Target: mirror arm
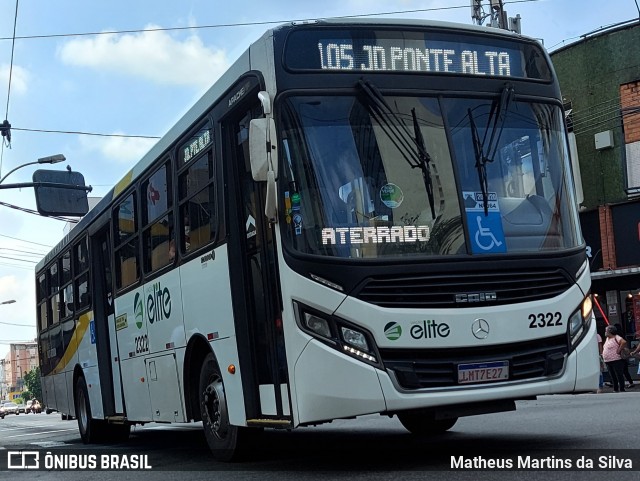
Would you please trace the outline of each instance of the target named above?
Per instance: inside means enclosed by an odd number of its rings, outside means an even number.
[[[278,222],[277,221],[276,179],[272,154],[273,150],[270,125],[273,123],[273,117],[271,107],[271,100],[267,91],[262,91],[257,94],[261,102],[267,123],[266,136],[266,151],[268,168],[267,175],[267,186],[265,202],[265,214],[271,224]]]

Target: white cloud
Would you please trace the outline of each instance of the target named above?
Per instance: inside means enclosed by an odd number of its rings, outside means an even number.
[[[19,281],[17,277],[13,275],[9,275],[0,277],[0,302],[6,302],[4,301],[14,300],[18,297],[23,293],[24,287],[26,287],[25,283],[24,278]]]
[[[63,62],[71,65],[87,67],[136,76],[162,84],[195,86],[201,88],[209,85],[221,75],[230,64],[225,50],[207,48],[195,34],[182,41],[177,40],[164,31],[145,31],[140,33],[126,34],[107,34],[86,38],[72,40],[66,43],[60,48],[58,53]],[[160,28],[154,25],[147,25],[146,30]]]
[[[134,138],[118,137],[80,137],[80,144],[89,152],[98,152],[108,160],[122,164],[136,162],[145,154],[149,151],[152,146],[157,142],[157,139]]]
[[[30,77],[29,72],[24,68],[14,64],[12,70],[8,64],[0,64],[0,92],[7,92],[10,73],[11,70],[11,93],[21,94],[25,93],[27,90]]]

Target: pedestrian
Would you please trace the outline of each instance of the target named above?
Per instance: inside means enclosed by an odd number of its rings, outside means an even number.
[[[640,357],[640,343],[638,343],[635,348],[634,350],[630,351],[631,358],[632,357],[636,357],[634,358],[639,359]],[[640,361],[638,364],[638,373],[640,376]],[[640,338],[640,334],[636,333],[636,338],[637,340],[639,336]]]
[[[603,351],[602,355],[605,362],[613,384],[614,392],[625,392],[625,383],[623,371],[624,367],[624,359],[620,356],[620,352],[627,344],[625,340],[619,335],[615,326],[610,325],[605,328],[606,339],[603,346]]]
[[[624,359],[623,374],[627,384],[626,383],[626,388],[630,388],[634,387],[634,383],[629,371],[629,368],[630,364],[628,359]],[[622,328],[620,324],[616,322],[615,326],[617,330],[618,334],[622,332]]]

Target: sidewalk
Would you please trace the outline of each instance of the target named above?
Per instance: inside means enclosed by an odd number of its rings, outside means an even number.
[[[630,387],[626,387],[625,385],[625,391],[628,392],[635,392],[640,393],[640,382],[634,377],[634,384]],[[612,386],[608,386],[606,382],[602,390],[602,393],[613,393],[614,391]]]

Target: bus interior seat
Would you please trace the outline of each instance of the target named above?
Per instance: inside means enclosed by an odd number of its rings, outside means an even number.
[[[169,253],[170,248],[170,244],[169,240],[161,243],[152,249],[151,262],[151,270],[154,271],[169,264],[171,261]]]
[[[553,213],[546,199],[537,195],[530,195],[525,198],[499,197],[499,207],[503,220],[502,224],[508,247],[512,249],[540,249],[545,243],[549,241],[549,237],[555,237],[559,234],[552,228]]]
[[[210,224],[208,223],[190,231],[189,234],[188,244],[186,248],[187,251],[191,251],[205,245],[211,241],[211,231]]]
[[[132,284],[136,281],[138,277],[137,270],[137,263],[135,257],[131,257],[122,260],[120,265],[121,271],[121,283],[120,288],[128,286]]]

